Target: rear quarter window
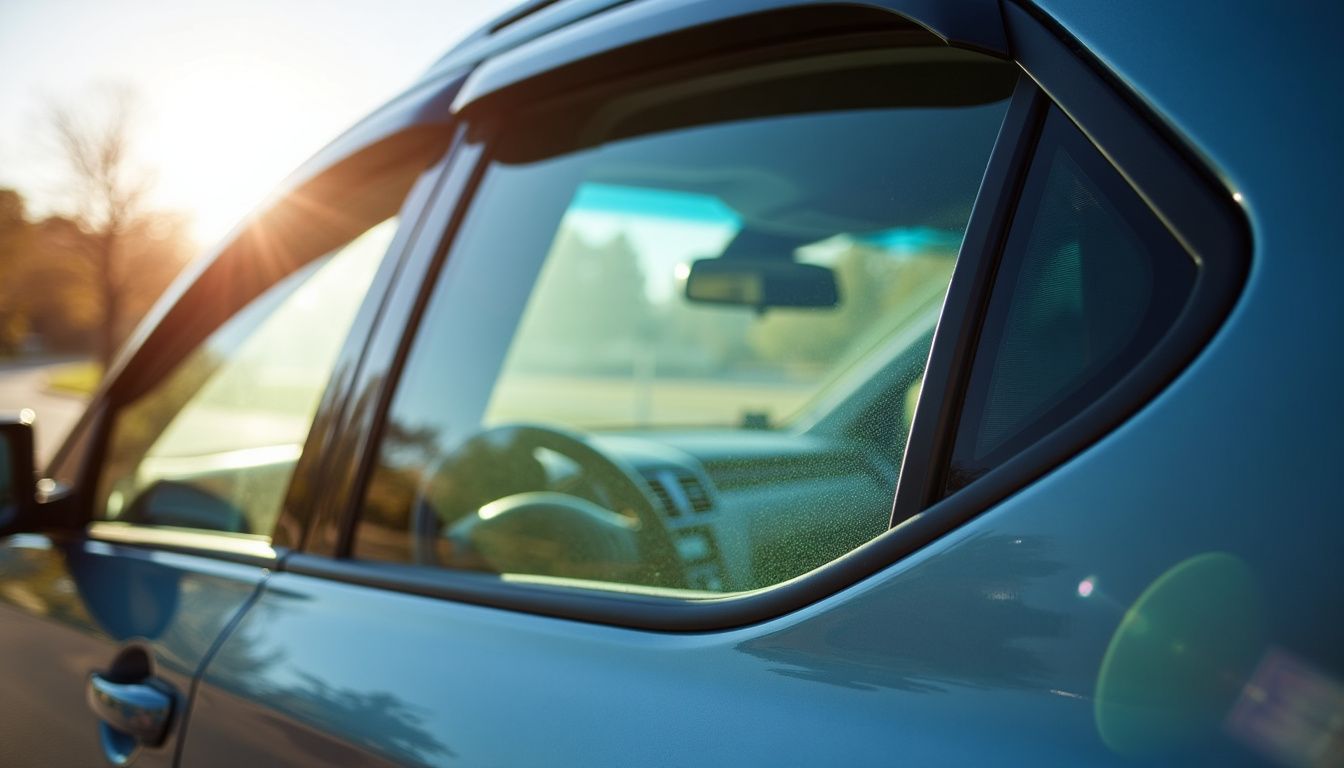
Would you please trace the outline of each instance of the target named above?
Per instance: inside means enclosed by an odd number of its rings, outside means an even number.
[[[1198,269],[1193,259],[1115,169],[1057,108],[1048,116],[1008,234],[976,352],[946,481],[945,494],[958,490],[1059,427],[1095,402],[1141,360],[1173,325],[1190,298]]]

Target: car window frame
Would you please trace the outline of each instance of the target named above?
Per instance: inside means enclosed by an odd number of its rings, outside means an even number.
[[[480,143],[469,139],[465,125],[455,123],[449,148],[435,170],[434,188],[427,190],[415,240],[402,252],[396,275],[383,299],[378,316],[365,341],[358,364],[344,390],[342,411],[330,429],[332,439],[323,454],[326,475],[306,504],[310,518],[304,521],[301,538],[295,543],[293,555],[307,554],[321,558],[339,557],[349,550],[354,522],[353,499],[363,493],[376,444],[372,437],[380,432],[382,415],[388,409],[397,378],[390,372],[399,371],[409,350],[409,339],[429,298],[429,288],[444,260],[439,255],[452,239],[483,166]]]
[[[374,412],[363,424],[372,430],[361,435],[362,451],[342,456],[340,465],[356,479],[342,500],[344,511],[329,518],[318,541],[284,561],[286,570],[326,579],[557,618],[652,631],[697,632],[724,630],[768,620],[822,600],[892,565],[968,521],[1101,437],[1149,400],[1197,354],[1220,325],[1240,291],[1249,257],[1249,227],[1231,195],[1191,150],[1062,31],[1010,2],[1001,10],[1013,60],[1023,70],[979,190],[931,352],[893,504],[893,525],[887,532],[823,567],[787,582],[753,592],[692,601],[602,589],[511,583],[497,575],[395,563],[349,560],[358,509],[377,447],[377,421],[385,415],[420,316],[484,169],[483,131],[467,109],[463,155],[449,172],[455,179],[438,201],[443,236],[435,249],[425,248],[401,280],[416,289],[398,343],[390,332],[376,343],[367,380],[379,379]],[[963,388],[1001,248],[1048,108],[1059,107],[1139,192],[1192,251],[1206,259],[1199,299],[1164,343],[1164,350],[1145,359],[1143,377],[1105,398],[1107,407],[1061,431],[935,505],[923,493],[937,484]],[[510,98],[523,98],[541,82],[553,88],[556,73],[514,51],[505,62],[531,74],[516,81],[495,72],[504,96],[468,85],[456,106],[463,110],[483,100],[507,108]],[[574,80],[574,70],[544,35],[537,56]],[[621,68],[600,56],[604,81]],[[642,45],[632,43],[619,54],[638,60]],[[595,53],[581,48],[569,55],[578,60]]]
[[[1034,137],[1014,182],[1013,195],[1002,197],[976,233],[982,252],[992,251],[998,264],[1044,121],[1053,109],[1066,118],[1139,196],[1197,263],[1196,282],[1184,309],[1156,346],[1102,396],[1049,434],[954,493],[943,494],[963,402],[992,288],[992,275],[967,291],[961,313],[944,317],[950,332],[934,342],[929,365],[948,377],[917,410],[906,452],[915,472],[903,471],[893,508],[892,525],[950,530],[1014,493],[1092,445],[1148,403],[1180,374],[1207,344],[1235,304],[1249,269],[1252,233],[1235,196],[1187,144],[1118,83],[1061,28],[1015,1],[1004,4],[1004,18],[1015,58],[1043,95],[1034,118]]]
[[[358,456],[337,460],[357,477],[352,491],[339,494],[347,508],[340,525],[317,531],[303,551],[290,554],[284,565],[288,571],[405,591],[450,597],[460,601],[515,608],[534,613],[650,628],[667,628],[667,618],[705,612],[731,613],[731,618],[710,619],[712,625],[732,626],[754,620],[749,613],[744,620],[742,610],[749,602],[751,614],[772,615],[789,609],[785,604],[815,600],[815,576],[833,572],[835,564],[853,557],[862,547],[819,571],[783,584],[749,593],[692,602],[606,590],[584,590],[548,585],[511,583],[498,576],[395,563],[359,561],[349,558],[354,527],[377,448],[378,423],[356,438],[365,444]],[[393,302],[394,307],[413,303],[400,338],[375,341],[371,348],[380,348],[378,361],[372,352],[366,363],[382,371],[382,375],[360,374],[369,380],[382,379],[377,417],[385,418],[395,386],[425,305],[440,278],[440,272],[454,268],[448,254],[460,224],[475,198],[477,185],[487,166],[485,146],[493,134],[494,113],[475,111],[462,117],[465,134],[460,152],[448,174],[458,179],[442,196],[440,217],[448,224],[437,249],[414,258],[424,271],[407,269],[402,281],[414,288],[414,302]],[[746,55],[764,61],[778,61],[815,52],[817,41],[808,29],[797,29],[797,38],[757,46],[745,53],[737,49],[726,53],[734,57]],[[630,90],[623,77],[611,74],[593,83],[584,83],[576,89],[586,93],[619,94]],[[997,141],[1021,112],[1009,106]],[[1009,103],[1022,98],[1022,88],[1033,91],[1035,86],[1022,78]],[[856,47],[871,36],[865,31],[854,36]],[[687,62],[674,62],[660,69],[673,72]],[[694,618],[692,625],[704,626],[704,618]],[[919,42],[927,46],[929,38],[921,35]],[[677,627],[689,626],[676,618]]]
[[[394,129],[369,141],[367,136],[337,152],[325,151],[324,165],[299,171],[306,178],[249,217],[219,247],[191,267],[157,305],[105,379],[50,466],[56,468],[64,462],[77,463],[72,486],[50,488],[53,511],[82,524],[82,535],[92,540],[194,554],[275,568],[299,538],[293,534],[306,528],[306,510],[311,508],[309,485],[294,482],[301,474],[314,475],[322,470],[329,431],[318,428],[345,404],[347,375],[360,358],[409,246],[417,235],[426,204],[442,170],[444,128],[429,122]],[[259,256],[250,242],[252,224],[287,206],[310,207],[329,193],[323,191],[370,172],[421,161],[425,163],[398,206],[399,225],[377,267],[325,383],[317,410],[286,492],[276,527],[269,536],[93,520],[94,495],[115,416],[122,404],[151,384],[142,365],[151,366],[157,377],[171,373],[179,362],[269,288],[331,251],[315,249],[287,270],[241,294],[223,293],[234,300],[215,313],[217,322],[184,330],[170,319],[197,295],[244,269]]]

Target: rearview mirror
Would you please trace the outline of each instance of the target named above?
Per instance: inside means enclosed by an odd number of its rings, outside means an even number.
[[[835,272],[827,267],[780,259],[715,258],[698,260],[692,264],[686,277],[685,296],[691,302],[714,303],[754,307],[759,311],[774,307],[811,308],[834,308],[840,300]]]
[[[4,530],[20,519],[26,518],[35,507],[36,482],[32,412],[25,410],[18,415],[0,418],[0,530]]]

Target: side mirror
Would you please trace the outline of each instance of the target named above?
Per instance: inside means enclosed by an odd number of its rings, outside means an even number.
[[[249,533],[246,517],[240,509],[207,491],[183,482],[160,479],[138,495],[120,519],[134,523],[240,533]]]
[[[714,258],[694,261],[686,275],[685,294],[688,301],[746,306],[761,312],[774,307],[823,309],[836,307],[840,299],[835,272],[826,267],[783,259]]]
[[[28,519],[36,508],[36,477],[32,413],[26,410],[17,415],[0,418],[0,532],[9,529],[18,521]]]

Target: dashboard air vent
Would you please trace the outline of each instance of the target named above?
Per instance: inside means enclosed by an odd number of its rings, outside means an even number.
[[[698,513],[709,511],[712,505],[708,492],[698,479],[694,475],[684,474],[678,476],[677,480],[685,497],[691,509]]]
[[[673,466],[647,469],[640,473],[647,483],[657,505],[663,510],[668,517],[673,518],[692,513],[703,513],[712,509],[713,502],[708,489],[699,477],[687,469]]]
[[[665,473],[649,473],[644,476],[647,483],[654,496],[656,502],[662,511],[670,517],[676,517],[680,515],[680,510],[674,499],[673,495],[662,476]]]

